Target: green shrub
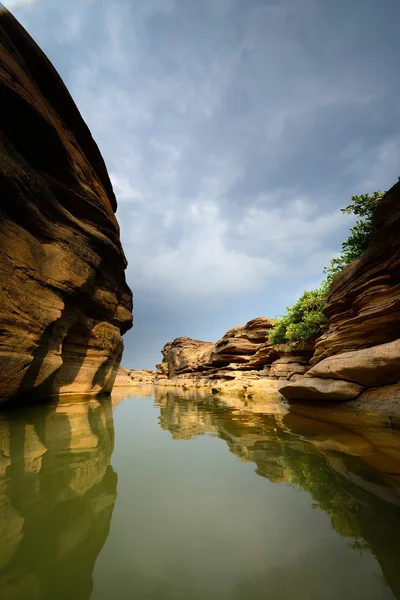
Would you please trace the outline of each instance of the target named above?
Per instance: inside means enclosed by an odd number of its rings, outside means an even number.
[[[376,214],[378,203],[385,192],[376,191],[371,195],[365,194],[352,197],[352,203],[341,211],[346,214],[353,214],[360,217],[354,226],[350,228],[350,236],[342,245],[342,252],[340,256],[332,259],[329,265],[322,270],[327,276],[319,289],[304,292],[300,299],[291,307],[287,307],[287,313],[275,321],[274,325],[269,334],[269,340],[275,345],[288,342],[294,349],[303,343],[312,342],[321,335],[327,324],[327,320],[324,313],[331,284],[336,275],[346,266],[361,255],[367,247],[372,233],[374,220]]]
[[[288,307],[286,315],[277,320],[269,335],[269,340],[275,345],[283,343],[288,343],[295,347],[302,343],[305,343],[315,339],[321,334],[327,322],[327,320],[323,312],[327,302],[328,289],[325,283],[319,289],[304,292],[300,299],[291,307]]]
[[[331,283],[337,274],[346,266],[361,255],[367,248],[372,233],[374,220],[376,213],[379,200],[383,197],[384,192],[378,191],[371,195],[365,194],[358,196],[353,196],[351,204],[341,211],[346,214],[353,214],[361,217],[354,226],[350,228],[350,236],[342,245],[342,252],[340,256],[332,259],[330,263],[323,271],[327,276],[328,283]]]

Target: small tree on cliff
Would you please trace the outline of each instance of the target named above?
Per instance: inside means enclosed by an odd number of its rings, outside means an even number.
[[[373,226],[378,204],[385,192],[377,191],[371,195],[367,194],[352,197],[352,203],[340,211],[346,214],[353,214],[360,217],[354,226],[350,228],[350,235],[347,240],[343,242],[341,255],[332,259],[330,263],[323,271],[327,276],[328,283],[331,283],[336,275],[341,272],[343,268],[360,256],[367,248],[373,230]]]
[[[322,283],[319,289],[304,292],[300,299],[291,307],[287,307],[287,314],[276,320],[274,327],[270,330],[269,339],[273,344],[290,343],[294,349],[305,342],[312,342],[322,334],[328,323],[323,310],[327,304],[330,287],[335,277],[349,264],[366,250],[373,230],[373,226],[378,204],[385,192],[376,191],[372,195],[366,194],[352,197],[352,203],[341,211],[346,214],[353,214],[359,217],[354,226],[350,228],[350,235],[347,240],[343,242],[341,255],[332,259],[330,263],[323,271],[328,277]]]

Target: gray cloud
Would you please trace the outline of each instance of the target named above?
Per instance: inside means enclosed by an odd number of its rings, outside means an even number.
[[[140,368],[157,362],[161,345],[178,334],[217,339],[227,328],[261,314],[276,315],[304,289],[319,284],[322,268],[338,250],[352,219],[339,213],[352,194],[390,187],[399,173],[399,97],[397,24],[400,11],[396,0],[363,0],[328,2],[321,0],[206,0],[145,0],[139,4],[124,0],[68,1],[45,0],[19,8],[14,11],[60,71],[105,157],[119,202],[118,215],[124,247],[129,261],[128,278],[136,298],[136,326],[127,336],[124,362]]]

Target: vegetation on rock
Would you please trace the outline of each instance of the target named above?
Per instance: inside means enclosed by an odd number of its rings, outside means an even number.
[[[269,335],[269,340],[275,345],[283,343],[288,343],[297,345],[303,342],[307,342],[315,338],[319,335],[327,320],[323,312],[323,310],[326,305],[329,286],[324,282],[319,289],[311,291],[305,291],[298,301],[292,307],[288,307],[286,315],[277,320]]]
[[[277,319],[269,334],[269,340],[275,345],[285,343],[290,343],[294,349],[307,342],[314,342],[317,337],[322,334],[327,324],[327,319],[324,313],[331,285],[337,274],[362,254],[367,247],[372,234],[375,215],[377,210],[378,203],[385,192],[377,191],[371,195],[367,194],[352,197],[352,203],[341,211],[346,214],[353,214],[359,217],[354,226],[350,228],[350,234],[347,240],[343,242],[341,255],[333,258],[330,263],[323,271],[327,276],[318,289],[311,291],[305,291],[298,301],[292,306],[287,308],[287,314]]]
[[[352,262],[362,254],[367,248],[373,230],[373,226],[378,204],[385,192],[377,191],[371,195],[367,194],[352,197],[352,203],[341,211],[346,214],[353,214],[361,217],[354,226],[350,228],[350,236],[342,245],[342,252],[340,256],[333,258],[328,266],[324,268],[323,273],[327,274],[327,280],[330,284],[337,274],[341,272],[343,268]]]

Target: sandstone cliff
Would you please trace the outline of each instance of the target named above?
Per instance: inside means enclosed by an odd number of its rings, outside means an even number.
[[[125,281],[126,262],[120,242],[118,224],[115,217],[116,201],[102,156],[76,106],[59,76],[47,58],[18,22],[0,4],[0,96],[1,100],[0,165],[0,365],[2,376],[0,383],[0,399],[25,394],[32,398],[68,393],[95,393],[111,390],[121,357],[123,347],[121,335],[132,326],[132,297]]]
[[[326,313],[329,320],[327,331],[317,340],[314,355],[311,361],[313,366],[302,380],[282,387],[280,392],[289,399],[351,399],[359,396],[358,403],[362,405],[362,399],[367,404],[377,398],[393,404],[393,409],[400,409],[400,215],[400,182],[385,194],[379,205],[373,235],[367,250],[337,276],[333,284]]]

